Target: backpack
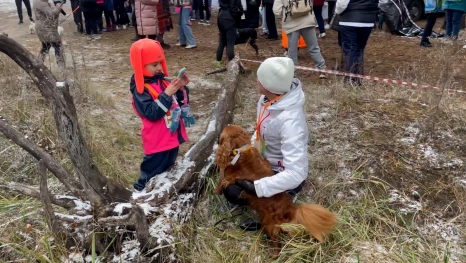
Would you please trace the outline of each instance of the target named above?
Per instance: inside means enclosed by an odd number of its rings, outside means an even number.
[[[285,6],[285,11],[284,9],[285,17],[284,22],[288,17],[295,18],[307,15],[311,13],[312,13],[312,0],[286,0],[284,1],[288,1],[288,5]]]

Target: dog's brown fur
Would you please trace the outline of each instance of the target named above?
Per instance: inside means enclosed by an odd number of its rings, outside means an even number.
[[[272,254],[273,257],[277,257],[281,249],[278,239],[279,235],[282,230],[286,231],[279,226],[284,223],[299,224],[304,226],[307,232],[321,242],[324,241],[325,237],[334,227],[336,223],[336,217],[328,210],[318,205],[312,204],[304,204],[296,206],[288,194],[284,193],[280,193],[268,198],[259,198],[243,191],[242,195],[247,199],[251,208],[259,213],[262,225],[266,234],[271,238],[271,242],[274,248]],[[219,141],[219,145],[216,155],[216,162],[223,175],[215,190],[215,194],[220,194],[224,188],[238,180],[247,180],[254,181],[266,177],[274,175],[270,164],[266,159],[262,157],[257,149],[252,147],[242,152],[238,160],[234,166],[230,164],[234,157],[233,150],[241,147],[250,143],[251,138],[245,130],[238,126],[234,125],[230,125],[223,130]]]

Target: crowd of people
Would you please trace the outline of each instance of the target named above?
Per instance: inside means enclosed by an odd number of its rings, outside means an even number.
[[[217,67],[221,67],[222,56],[226,48],[229,61],[234,58],[234,47],[238,41],[239,30],[247,28],[256,30],[262,27],[262,36],[271,41],[279,40],[279,32],[276,25],[276,17],[281,18],[282,41],[286,42],[287,55],[298,66],[297,52],[299,47],[306,47],[315,66],[320,69],[325,69],[325,61],[320,51],[318,39],[326,36],[326,30],[333,29],[338,31],[338,43],[342,51],[341,70],[357,74],[363,74],[363,65],[364,51],[368,38],[374,28],[382,28],[383,16],[378,7],[383,0],[340,0],[219,0],[219,10],[217,18],[219,35],[218,47],[216,54]],[[178,14],[178,42],[174,45],[190,49],[197,47],[196,39],[191,29],[192,23],[209,26],[212,14],[212,0],[70,0],[77,29],[77,34],[85,34],[89,40],[99,40],[103,32],[111,32],[129,27],[135,27],[135,37],[131,40],[136,41],[143,38],[148,38],[159,41],[164,49],[168,49],[172,46],[164,42],[164,33],[174,29],[172,17],[172,4]],[[445,4],[438,0],[436,9],[428,14],[427,24],[422,36],[421,46],[428,47],[432,46],[428,38],[432,31],[439,10],[444,7],[446,14],[446,36],[455,41],[458,37],[461,18],[466,11],[466,0],[446,0]],[[55,7],[47,0],[34,0],[34,13],[41,18],[38,24],[46,25],[47,30],[52,31],[60,13],[65,13],[61,8],[62,2],[54,2]],[[42,53],[46,53],[51,46],[60,48],[60,36],[51,31],[49,38],[39,36],[44,47]],[[29,0],[16,0],[20,22],[23,23],[22,2],[25,3],[30,20],[34,21]],[[306,15],[292,15],[290,11],[294,2],[310,6]],[[352,84],[360,84],[358,79],[353,79]],[[322,14],[325,6],[328,13]],[[326,78],[326,74],[321,74],[320,78]],[[105,17],[105,28],[102,24]]]

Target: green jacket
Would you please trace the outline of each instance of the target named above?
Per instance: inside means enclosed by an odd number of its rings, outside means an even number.
[[[444,9],[448,9],[457,10],[461,11],[466,12],[466,0],[446,0],[444,7]]]

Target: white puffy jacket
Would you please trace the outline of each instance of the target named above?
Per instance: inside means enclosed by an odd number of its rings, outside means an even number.
[[[273,176],[254,181],[255,189],[258,197],[268,197],[297,187],[308,177],[308,130],[303,107],[305,100],[304,94],[300,80],[294,78],[291,91],[287,93],[279,100],[267,108],[260,127],[261,132],[260,136],[265,141],[266,145],[264,156],[272,165],[272,169],[278,173]],[[261,96],[258,103],[257,114],[259,115],[264,106],[264,96]],[[255,132],[252,141],[253,143],[256,137]]]

